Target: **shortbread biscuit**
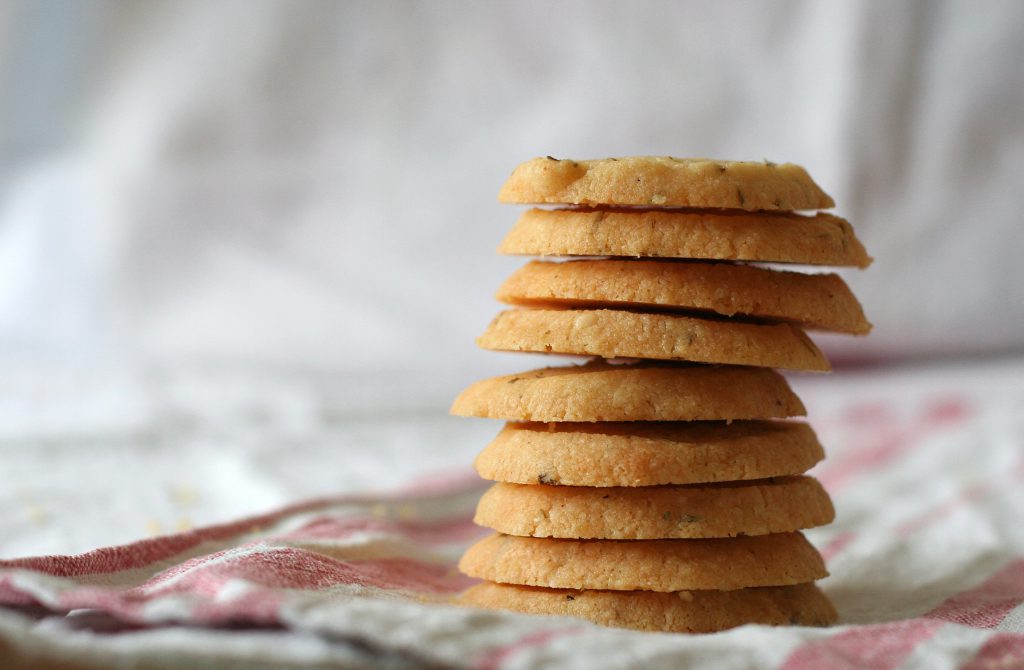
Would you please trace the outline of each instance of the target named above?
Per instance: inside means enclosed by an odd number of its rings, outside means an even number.
[[[560,160],[550,157],[533,159],[517,166],[500,191],[499,200],[504,203],[638,206],[649,207],[723,208],[748,210],[807,210],[832,208],[835,203],[809,176],[802,167],[787,163],[722,161],[703,158],[679,158],[663,156],[639,156],[594,160]]]
[[[723,630],[746,624],[828,626],[837,620],[837,613],[825,594],[814,584],[753,588],[728,591],[708,590],[665,593],[646,591],[631,591],[567,590],[491,583],[486,582],[471,588],[460,597],[461,604],[490,609],[504,609],[537,615],[570,616],[589,620],[600,625],[656,632],[705,633]]]
[[[686,484],[759,479],[805,473],[825,456],[813,430],[806,423],[781,421],[736,421],[729,424],[722,422],[642,422],[582,424],[578,423],[509,423],[476,458],[475,469],[484,479],[523,484],[553,484],[596,487]]]
[[[474,520],[478,524],[509,535],[579,539],[635,540],[724,537],[789,532],[823,525],[833,521],[834,512],[830,498],[817,480],[806,475],[748,482],[682,486],[602,488],[495,483],[480,499]]]
[[[836,216],[820,213],[814,216],[791,214],[762,213],[600,210],[532,209],[524,212],[499,247],[499,253],[521,255],[643,257],[772,262],[840,266],[867,267],[872,261],[848,222]]]
[[[654,540],[638,542],[606,540],[574,540],[492,535],[471,546],[460,560],[459,567],[464,574],[493,582],[554,588],[668,592],[699,589],[729,590],[762,586],[778,586],[805,583],[826,577],[828,573],[820,554],[799,532],[747,537],[700,539]]]
[[[615,310],[516,309],[501,312],[476,341],[483,349],[597,356],[605,358],[634,358],[742,365],[812,371],[827,371],[831,368],[824,355],[802,330],[790,324],[764,325],[725,320],[713,320],[663,313],[649,313]]]
[[[689,366],[667,363],[644,362],[626,365],[617,365],[602,361],[592,361],[582,366],[553,367],[487,379],[474,383],[457,397],[451,409],[452,414],[521,421],[557,422],[636,421],[677,421],[781,418],[804,415],[806,409],[781,375],[771,369],[728,366]]]
[[[499,288],[496,298],[509,304],[534,307],[589,308],[598,307],[691,310],[729,316],[740,315],[774,321],[785,321],[816,329],[864,335],[871,329],[860,304],[843,280],[837,274],[813,274],[779,271],[738,264],[642,260],[578,260],[565,262],[532,261],[518,270]]]

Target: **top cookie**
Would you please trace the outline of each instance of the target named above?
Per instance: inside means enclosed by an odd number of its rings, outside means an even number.
[[[677,158],[665,156],[641,156],[582,161],[536,158],[518,165],[499,192],[499,202],[522,204],[604,205],[667,208],[718,208],[748,210],[810,210],[831,208],[835,203],[809,176],[802,167],[787,163],[722,161],[703,158]]]

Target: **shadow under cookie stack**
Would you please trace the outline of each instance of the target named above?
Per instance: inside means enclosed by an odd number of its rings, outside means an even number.
[[[477,342],[486,349],[590,356],[584,365],[547,368],[484,380],[465,389],[452,406],[453,414],[509,421],[475,461],[480,476],[498,482],[480,499],[475,522],[497,532],[467,550],[459,569],[485,581],[462,594],[463,604],[541,614],[576,616],[606,625],[654,631],[711,632],[748,623],[826,625],[836,621],[836,610],[814,582],[828,575],[821,556],[799,531],[833,521],[830,497],[815,479],[803,474],[825,456],[811,427],[798,420],[805,408],[776,369],[828,372],[830,365],[803,328],[863,335],[872,328],[846,284],[835,274],[808,274],[758,267],[751,262],[866,267],[871,260],[845,220],[822,212],[806,216],[795,211],[832,208],[833,202],[798,165],[656,157],[588,161],[535,159],[518,166],[500,192],[501,202],[556,206],[526,211],[500,247],[501,253],[582,258],[563,262],[531,261],[506,281],[497,298],[516,307],[498,315]]]

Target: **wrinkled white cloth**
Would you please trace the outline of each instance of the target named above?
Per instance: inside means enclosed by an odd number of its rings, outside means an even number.
[[[489,359],[466,351],[496,310],[490,294],[523,261],[492,252],[520,210],[495,203],[498,189],[515,164],[534,156],[593,157],[638,154],[695,155],[802,163],[838,203],[877,260],[868,271],[844,273],[877,329],[869,339],[828,338],[829,353],[853,357],[1024,350],[1024,237],[1020,233],[1020,175],[1024,173],[1024,3],[1014,0],[915,2],[740,2],[695,3],[590,1],[493,3],[380,1],[359,3],[262,1],[87,3],[17,0],[0,7],[0,345],[5,353],[247,361],[342,371],[438,372],[457,365],[482,377]]]

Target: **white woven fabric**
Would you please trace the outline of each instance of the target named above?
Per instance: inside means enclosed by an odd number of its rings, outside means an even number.
[[[955,366],[793,378],[829,456],[814,472],[832,492],[838,511],[836,523],[808,534],[826,556],[832,576],[822,583],[841,613],[841,626],[826,630],[750,626],[717,635],[695,636],[638,633],[605,629],[574,620],[479,612],[437,604],[439,595],[414,587],[344,586],[282,591],[274,612],[284,629],[169,628],[161,622],[191,620],[186,601],[170,600],[146,610],[141,621],[154,627],[123,630],[124,608],[63,617],[50,612],[75,582],[22,572],[15,582],[19,592],[34,594],[45,609],[0,609],[0,637],[24,653],[63,657],[86,667],[158,663],[165,667],[272,667],[295,663],[332,667],[444,665],[458,667],[677,667],[690,662],[726,667],[977,667],[1024,662],[1024,485],[1024,360],[1006,359]],[[169,484],[189,480],[196,489],[186,503],[194,519],[224,520],[318,493],[386,487],[428,463],[465,474],[464,464],[497,427],[483,421],[441,420],[438,415],[343,418],[344,395],[324,379],[225,373],[217,376],[124,376],[118,403],[74,404],[40,380],[31,390],[50,415],[49,434],[42,439],[8,416],[3,459],[48,475],[44,480],[22,483],[5,467],[0,487],[6,494],[0,557],[84,549],[89,538],[138,537],[140,517],[181,513]],[[440,535],[411,535],[397,527],[351,538],[330,553],[336,558],[366,557],[366,547],[445,564],[471,539],[456,532],[438,554]],[[458,478],[431,482],[426,498],[410,489],[393,508],[398,520],[439,513],[470,515],[474,490]],[[122,418],[135,406],[134,444],[136,464],[106,472],[93,489],[88,473],[98,460],[124,458]],[[373,454],[356,438],[372,422],[394,438]],[[84,484],[87,491],[122,491],[134,504],[117,507],[108,499],[66,495]],[[240,614],[251,586],[244,581],[224,586],[219,603],[238,598]],[[235,473],[220,482],[244,492],[238,497],[208,495],[218,473]],[[206,473],[188,453],[214,449],[221,464]],[[103,394],[82,377],[77,397],[99,399]],[[9,493],[20,487],[31,487],[35,510]],[[359,462],[363,478],[346,478],[346,464]],[[136,495],[148,486],[174,501]],[[287,517],[282,529],[301,527],[301,517]],[[384,500],[372,496],[363,503],[371,511]]]

